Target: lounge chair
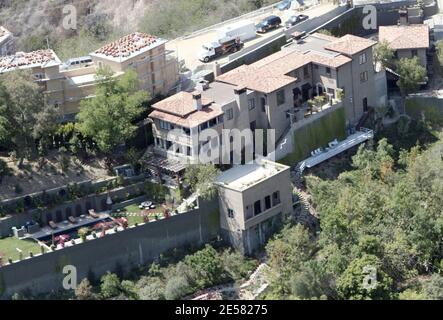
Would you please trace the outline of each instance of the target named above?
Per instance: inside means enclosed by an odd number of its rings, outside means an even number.
[[[75,217],[71,216],[68,217],[69,222],[72,222],[70,223],[74,224],[78,221],[77,220]]]
[[[95,219],[101,218],[100,217],[97,213],[96,214],[94,209],[90,209],[88,212],[91,217]]]
[[[49,221],[49,223],[48,223],[51,228],[53,229],[57,229],[57,224],[53,221]]]

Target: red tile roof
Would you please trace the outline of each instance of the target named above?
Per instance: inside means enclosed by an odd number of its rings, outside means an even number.
[[[375,41],[368,39],[348,34],[340,38],[336,39],[325,45],[325,49],[341,53],[348,55],[353,55],[370,47],[375,45],[376,43]]]
[[[61,63],[56,55],[52,50],[39,50],[32,52],[26,53],[22,52],[18,52],[14,55],[10,56],[0,57],[0,72],[8,71],[19,68],[31,67],[38,66],[42,66],[52,61],[56,63]]]
[[[418,24],[416,25],[394,26],[380,26],[379,31],[379,42],[387,41],[392,49],[396,50],[401,49],[409,49],[424,48],[428,48],[430,44],[429,39],[429,29],[428,25],[424,24]]]
[[[204,107],[200,111],[195,110],[194,112],[190,113],[183,117],[172,114],[158,110],[155,110],[149,114],[149,117],[169,122],[182,127],[191,128],[195,127],[202,123],[206,122],[219,116],[224,114],[220,107],[213,103],[212,105]]]
[[[100,54],[104,55],[108,57],[117,58],[128,58],[133,54],[138,52],[145,48],[150,46],[160,40],[160,39],[154,36],[139,32],[135,32],[106,45],[99,49],[94,52],[96,54]]]
[[[231,71],[217,77],[217,80],[265,93],[270,93],[293,82],[297,79],[287,75],[289,73],[310,63],[314,63],[335,68],[339,67],[353,60],[343,55],[331,56],[325,55],[311,51],[303,53],[298,51],[287,50],[283,50],[256,62],[250,65],[244,65]]]
[[[157,110],[181,117],[187,116],[191,113],[196,111],[194,104],[193,93],[182,91],[163,100],[154,104],[152,107]],[[210,105],[214,101],[203,96],[202,99],[202,106]]]

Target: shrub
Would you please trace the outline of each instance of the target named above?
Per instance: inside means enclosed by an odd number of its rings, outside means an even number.
[[[102,275],[100,288],[101,292],[101,296],[105,299],[107,299],[118,296],[121,292],[121,284],[119,279],[117,275],[109,272],[108,273],[103,276]]]
[[[91,285],[89,280],[87,279],[83,279],[75,290],[75,295],[78,300],[92,300],[96,299],[96,296]]]
[[[161,300],[165,299],[165,287],[163,283],[159,278],[143,277],[137,284],[138,292],[138,296],[140,300]]]
[[[181,298],[190,293],[192,290],[186,277],[182,276],[177,276],[170,278],[168,282],[165,289],[165,298],[168,300],[176,300]]]

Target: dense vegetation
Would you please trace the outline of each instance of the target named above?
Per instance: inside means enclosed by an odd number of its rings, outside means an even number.
[[[158,262],[151,264],[148,268],[144,267],[134,270],[130,274],[123,275],[121,267],[117,266],[113,273],[109,272],[99,279],[95,278],[94,274],[90,273],[88,278],[83,279],[75,291],[75,298],[80,300],[109,299],[152,300],[179,299],[194,294],[202,289],[221,284],[238,282],[248,277],[257,265],[255,260],[245,258],[238,253],[230,249],[216,248],[210,245],[206,246],[192,254],[186,254],[184,250],[175,249],[160,256]],[[54,296],[36,297],[25,293],[15,295],[14,299],[47,298],[62,298],[58,293]]]
[[[311,176],[307,181],[309,191],[313,196],[313,202],[320,215],[321,232],[316,238],[300,225],[286,227],[267,247],[270,265],[273,269],[271,289],[266,293],[269,298],[322,299],[441,299],[443,295],[443,278],[440,274],[443,268],[442,238],[443,234],[443,141],[438,141],[426,150],[422,150],[418,145],[408,150],[397,151],[383,138],[374,149],[362,146],[353,158],[353,170],[342,173],[336,180],[324,180]]]

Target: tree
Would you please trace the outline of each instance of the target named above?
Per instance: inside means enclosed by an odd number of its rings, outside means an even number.
[[[388,299],[392,298],[392,280],[382,269],[381,261],[376,256],[370,255],[365,255],[361,258],[355,259],[348,267],[338,280],[337,283],[337,288],[341,298],[354,300],[373,299]]]
[[[197,252],[192,255],[186,256],[185,260],[185,264],[192,270],[196,273],[197,277],[193,279],[196,283],[197,289],[201,289],[206,287],[211,286],[220,281],[223,275],[223,271],[222,262],[216,250],[210,245],[206,245],[204,249]]]
[[[138,295],[140,300],[161,300],[165,299],[165,286],[161,280],[157,277],[144,277],[140,280],[139,280],[136,286],[138,290]]]
[[[399,79],[397,82],[398,87],[399,87],[401,92],[404,96],[408,94],[416,91],[420,88],[420,84],[426,80],[426,69],[422,66],[421,66],[417,57],[410,59],[404,58],[400,59],[397,65],[396,71],[399,75]]]
[[[100,291],[101,295],[104,299],[107,299],[118,296],[122,291],[121,283],[117,275],[109,272],[108,273],[103,276],[102,275],[100,288],[101,292]]]
[[[211,164],[199,164],[195,165],[191,165],[187,167],[184,177],[186,183],[190,185],[192,192],[199,192],[200,196],[204,198],[210,198],[216,194],[216,188],[214,182],[219,174],[219,170],[215,166]]]
[[[2,181],[4,177],[10,175],[11,173],[11,171],[6,162],[1,159],[0,160],[0,186],[2,183]]]
[[[303,263],[312,257],[314,251],[315,245],[310,239],[308,230],[301,225],[297,225],[294,227],[286,226],[277,236],[266,245],[266,252],[269,257],[268,263],[273,271],[271,285],[275,291],[282,295],[288,295],[291,291],[291,284],[290,280],[293,274],[298,271]]]
[[[394,50],[390,47],[388,42],[386,40],[381,42],[380,42],[375,46],[373,54],[375,63],[380,63],[380,64],[382,68],[385,68],[391,65],[393,57],[394,57]]]
[[[443,300],[443,276],[437,274],[433,274],[431,278],[427,280],[423,283],[423,287],[425,296],[429,299],[438,300]]]
[[[94,300],[97,298],[95,292],[94,294],[93,289],[88,279],[83,279],[80,283],[75,290],[75,295],[78,300]]]
[[[52,107],[45,105],[44,99],[39,86],[34,79],[30,71],[20,71],[7,72],[0,77],[0,141],[11,141],[15,151],[19,160],[19,167],[21,167],[25,158],[29,159],[36,155],[36,145],[35,140],[48,132],[53,125],[54,119],[54,112]]]
[[[98,148],[107,158],[107,164],[110,165],[110,159],[113,149],[123,143],[134,135],[137,127],[133,122],[143,111],[142,104],[147,101],[149,97],[147,93],[139,90],[137,75],[133,70],[128,70],[124,75],[119,78],[114,77],[112,72],[108,67],[97,71],[97,80],[98,82],[94,98],[81,101],[80,110],[77,116],[79,132],[86,137],[90,137],[96,144]]]

